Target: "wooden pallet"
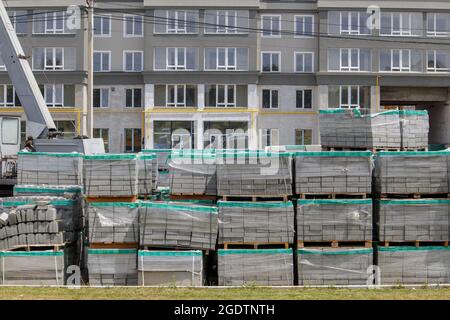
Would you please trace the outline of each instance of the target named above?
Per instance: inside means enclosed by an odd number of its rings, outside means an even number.
[[[334,240],[336,241],[298,241],[298,248],[313,247],[329,247],[333,248],[354,247],[359,247],[372,248],[372,242],[371,240],[363,241],[340,241]]]
[[[429,150],[428,147],[420,148],[404,147],[402,147],[401,150],[404,151],[427,151]]]
[[[412,246],[416,247],[433,246],[443,246],[448,247],[449,245],[449,241],[427,241],[418,240],[414,241],[382,241],[378,242],[378,245],[383,247],[396,246]]]
[[[329,193],[325,194],[315,193],[300,193],[299,196],[300,199],[366,199],[371,197],[371,194],[363,193],[343,193],[345,194],[337,193]]]
[[[223,195],[218,197],[223,201],[248,201],[252,202],[265,201],[281,201],[285,202],[289,201],[292,196],[288,195]]]
[[[18,251],[23,252],[23,251],[27,252],[38,251],[47,251],[51,250],[54,251],[58,251],[63,249],[66,247],[67,243],[63,243],[65,244],[42,244],[24,245],[20,245],[7,249],[4,250],[7,251]]]
[[[219,247],[226,250],[231,249],[274,249],[276,248],[289,249],[290,245],[288,242],[275,242],[271,243],[251,242],[225,242],[220,244],[219,243]]]
[[[345,147],[332,147],[326,146],[328,147],[322,147],[322,150],[325,151],[369,151],[370,149],[362,147],[361,148]]]
[[[440,198],[450,198],[450,194],[448,193],[382,193],[379,198],[386,199],[421,199]]]
[[[177,194],[170,194],[169,197],[170,200],[178,201],[183,200],[206,200],[215,201],[217,200],[217,196],[213,195],[197,195]]]
[[[87,203],[106,202],[135,202],[139,199],[138,198],[137,196],[125,196],[123,197],[86,197],[86,201]]]
[[[139,243],[90,243],[89,246],[89,248],[94,249],[136,249],[139,247]]]

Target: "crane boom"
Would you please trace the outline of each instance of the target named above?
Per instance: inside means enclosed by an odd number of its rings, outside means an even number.
[[[9,17],[2,0],[0,0],[0,31],[1,55],[13,85],[21,102],[28,121],[28,132],[33,138],[40,139],[46,138],[53,132],[57,132],[56,127],[32,71]]]

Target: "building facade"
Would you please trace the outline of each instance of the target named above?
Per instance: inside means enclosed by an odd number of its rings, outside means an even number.
[[[449,121],[450,55],[450,4],[449,0],[417,1],[286,0],[282,1],[256,0],[224,1],[212,0],[148,0],[108,1],[96,0],[94,30],[94,137],[103,137],[110,152],[137,152],[145,148],[261,148],[272,145],[320,144],[317,110],[325,108],[367,108],[374,112],[396,107],[429,110],[431,124],[430,143],[450,145]],[[81,24],[74,28],[69,14],[65,13],[69,5],[83,6],[86,2],[61,0],[57,3],[47,0],[8,0],[7,7],[56,123],[68,139],[83,132],[87,97],[88,61],[87,57],[88,31],[85,11],[81,10]],[[5,70],[0,72],[0,107],[3,113],[21,114],[21,107]]]

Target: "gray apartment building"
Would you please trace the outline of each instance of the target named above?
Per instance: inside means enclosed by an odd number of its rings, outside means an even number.
[[[295,0],[149,0],[107,1],[97,0],[95,6],[94,33],[94,136],[104,138],[110,152],[136,152],[146,148],[261,148],[272,145],[320,144],[317,110],[329,108],[367,108],[374,112],[396,107],[428,109],[431,122],[430,143],[450,145],[450,131],[446,128],[450,122],[450,2],[446,0],[419,1]],[[86,14],[82,9],[80,28],[69,27],[71,16],[65,11],[69,5],[85,6],[85,0],[8,0],[6,5],[56,123],[68,139],[84,132],[85,112],[88,101],[87,87],[88,73],[88,35]],[[0,109],[2,113],[20,114],[22,109],[4,68],[0,73]],[[25,120],[22,127],[26,136]]]

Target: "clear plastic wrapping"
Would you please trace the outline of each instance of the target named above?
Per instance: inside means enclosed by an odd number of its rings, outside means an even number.
[[[400,113],[401,128],[402,140],[402,148],[410,148],[415,149],[424,148],[428,148],[429,143],[428,139],[429,133],[429,116],[427,111],[423,110],[401,110]]]
[[[297,226],[298,240],[305,241],[367,241],[372,240],[373,227],[372,217],[373,213],[372,203],[372,199],[344,200],[330,200],[298,200]]]
[[[52,196],[68,198],[75,198],[80,197],[83,191],[82,186],[63,186],[41,185],[14,185],[14,196],[18,197],[23,196]]]
[[[140,153],[137,158],[138,176],[138,192],[140,196],[148,196],[152,194],[152,192],[156,190],[157,182],[158,166],[157,161],[156,154]]]
[[[267,286],[289,286],[293,285],[293,253],[291,249],[262,249],[260,250],[218,250],[218,267],[219,285],[222,286],[262,285]]]

